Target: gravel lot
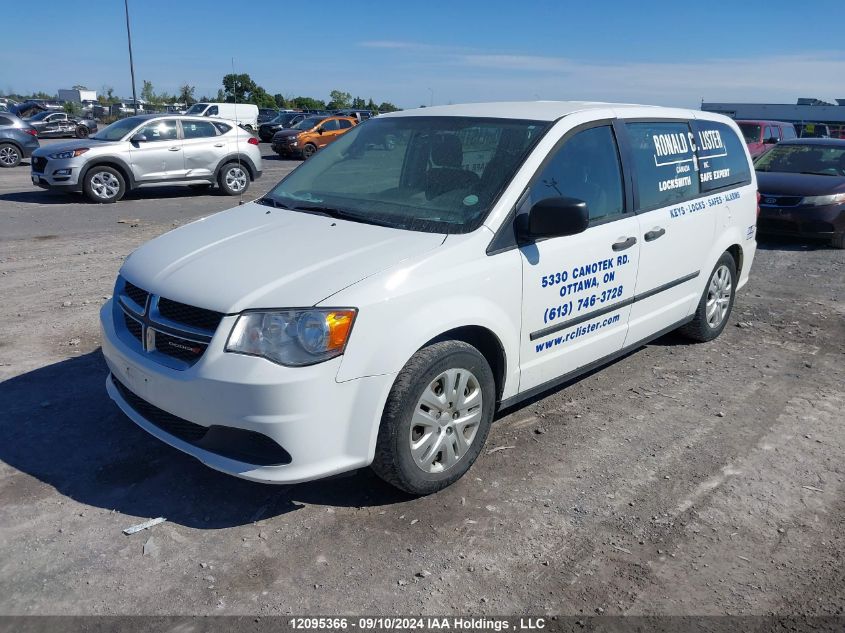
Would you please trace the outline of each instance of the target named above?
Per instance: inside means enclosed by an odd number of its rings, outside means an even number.
[[[845,251],[795,242],[761,242],[750,285],[739,295],[732,321],[721,338],[710,344],[690,345],[670,335],[577,382],[500,416],[489,437],[487,451],[464,479],[440,494],[416,500],[395,492],[366,471],[312,484],[277,487],[248,483],[215,472],[145,434],[121,414],[106,396],[96,317],[124,257],[136,246],[178,224],[237,204],[235,199],[172,187],[140,190],[116,205],[89,205],[82,199],[44,192],[30,185],[28,166],[0,172],[0,513],[0,614],[284,614],[288,613],[663,614],[842,614],[845,607],[845,499],[843,481],[845,350]],[[297,163],[271,158],[246,198],[261,194]],[[121,529],[159,515],[169,521],[131,537]]]

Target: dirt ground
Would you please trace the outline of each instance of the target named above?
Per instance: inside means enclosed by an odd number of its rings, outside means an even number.
[[[499,416],[480,460],[464,479],[439,494],[417,500],[394,491],[366,471],[310,484],[275,487],[244,482],[215,472],[144,433],[121,414],[106,396],[97,320],[123,258],[136,246],[180,223],[232,203],[219,197],[156,193],[103,209],[37,192],[18,193],[0,173],[0,536],[0,614],[525,614],[769,614],[842,615],[845,608],[845,481],[843,411],[845,404],[845,251],[794,242],[762,242],[748,284],[722,337],[709,344],[689,345],[672,334],[567,387]],[[121,529],[159,515],[168,522],[129,537]],[[269,177],[253,193],[274,183]]]

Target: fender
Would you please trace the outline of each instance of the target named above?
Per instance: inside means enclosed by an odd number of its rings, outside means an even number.
[[[416,351],[432,340],[453,329],[470,326],[483,327],[496,337],[504,355],[505,368],[501,398],[508,398],[517,392],[519,385],[519,355],[522,302],[522,269],[519,251],[513,250],[490,258],[483,253],[492,235],[488,229],[462,236],[449,236],[445,244],[416,262],[406,262],[361,281],[320,302],[324,306],[352,306],[360,308],[336,380],[342,382],[360,377],[398,373]],[[442,284],[444,277],[448,277],[450,283]],[[421,295],[429,300],[420,302]]]
[[[216,180],[223,165],[229,162],[239,162],[246,167],[252,181],[254,181],[258,175],[260,175],[253,162],[248,156],[242,153],[235,152],[229,154],[220,160],[214,170],[214,179]]]
[[[80,176],[78,182],[81,184],[90,169],[97,166],[110,166],[117,169],[122,172],[126,181],[127,191],[136,187],[137,183],[130,165],[122,159],[114,155],[110,155],[99,158],[95,157],[91,161],[84,164],[80,171]]]

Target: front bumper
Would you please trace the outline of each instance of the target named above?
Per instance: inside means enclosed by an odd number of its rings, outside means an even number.
[[[82,161],[73,158],[58,160],[49,159],[43,156],[34,157],[31,162],[31,175],[33,184],[46,189],[54,188],[75,191],[81,191],[82,187],[79,181],[84,165]]]
[[[805,237],[832,238],[845,232],[845,205],[838,204],[815,207],[800,206],[790,207],[782,207],[761,205],[761,211],[757,221],[758,231],[762,234]]]
[[[316,479],[366,466],[372,461],[382,408],[394,379],[393,375],[371,376],[343,382],[336,380],[341,357],[309,367],[282,367],[264,359],[224,352],[225,342],[236,317],[225,316],[203,357],[192,366],[182,370],[166,367],[139,350],[133,349],[117,334],[114,324],[112,301],[101,309],[102,350],[111,374],[107,381],[108,394],[130,419],[154,436],[217,470],[253,481],[279,483],[294,483]],[[201,445],[178,437],[142,414],[147,408],[138,406],[138,400],[184,421],[204,427],[226,427],[261,434],[281,446],[290,456],[289,463],[278,465],[257,465],[222,455]],[[133,396],[126,397],[112,379],[113,375]]]

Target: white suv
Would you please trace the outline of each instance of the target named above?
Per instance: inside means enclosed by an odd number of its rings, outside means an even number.
[[[754,170],[738,127],[727,117],[699,111],[596,103],[538,102],[456,105],[393,113],[360,124],[291,173],[262,199],[172,231],[137,249],[122,266],[112,300],[102,308],[103,351],[109,367],[108,393],[131,419],[155,436],[219,470],[254,481],[295,483],[370,465],[382,478],[411,493],[429,494],[461,478],[481,452],[496,410],[540,393],[677,328],[696,341],[711,341],[726,327],[736,291],[747,282],[756,247],[757,194]]]
[[[33,153],[31,163],[32,184],[49,189],[82,192],[92,201],[98,203],[112,203],[121,199],[128,190],[151,184],[186,184],[196,186],[218,185],[222,193],[235,196],[246,191],[251,181],[262,175],[262,161],[257,139],[231,121],[168,115],[140,115],[119,120],[86,139],[45,146]]]

